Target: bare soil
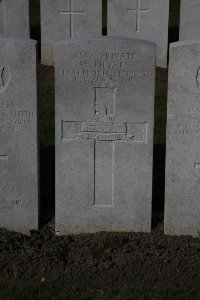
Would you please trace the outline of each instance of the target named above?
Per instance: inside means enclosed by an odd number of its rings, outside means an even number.
[[[44,282],[53,282],[71,284],[79,284],[96,288],[115,288],[133,286],[170,287],[189,288],[199,288],[200,284],[200,239],[188,237],[171,237],[163,235],[163,228],[162,224],[153,229],[151,234],[131,233],[108,233],[86,234],[73,236],[59,237],[55,236],[53,223],[50,223],[37,233],[35,231],[30,238],[19,234],[8,232],[4,230],[0,230],[0,284],[5,283],[14,283],[29,282],[33,283]]]

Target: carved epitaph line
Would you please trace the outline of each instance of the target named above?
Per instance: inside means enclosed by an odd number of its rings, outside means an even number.
[[[8,155],[5,154],[3,155],[0,154],[0,160],[8,160]]]

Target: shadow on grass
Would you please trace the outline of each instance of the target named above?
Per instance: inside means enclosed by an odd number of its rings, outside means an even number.
[[[40,227],[42,227],[47,223],[52,220],[55,214],[55,147],[51,147],[46,149],[41,150],[40,155]]]
[[[152,228],[156,227],[159,223],[163,221],[164,215],[164,207],[165,187],[165,160],[166,148],[165,144],[158,144],[154,145],[154,151],[153,160],[154,164],[153,175],[153,194],[152,199],[153,197],[152,206]]]

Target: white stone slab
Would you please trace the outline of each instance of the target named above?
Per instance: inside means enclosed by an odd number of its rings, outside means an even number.
[[[180,40],[199,39],[200,37],[200,1],[198,0],[181,0],[180,22],[180,27],[179,38]]]
[[[54,65],[54,53],[53,49],[56,42],[62,40],[86,36],[102,36],[102,0],[41,0],[41,38],[42,64],[49,65]]]
[[[200,189],[200,101],[200,40],[193,41],[181,42],[172,44],[170,50],[169,77],[168,104],[167,127],[167,143],[166,166],[166,180],[165,213],[165,234],[174,235],[186,235],[199,236],[200,228],[200,203],[199,199]]]
[[[31,40],[16,40],[3,37],[0,37],[0,227],[6,227],[7,229],[17,231],[25,234],[29,234],[31,230],[38,230],[38,160],[37,137],[37,105],[36,70],[36,42]]]
[[[107,231],[126,231],[147,232],[151,230],[152,167],[154,106],[155,56],[155,44],[139,40],[123,38],[102,38],[86,40],[76,40],[58,44],[56,48],[56,148],[56,233],[59,235],[71,233]]]
[[[132,37],[152,41],[157,44],[157,66],[165,68],[167,67],[168,32],[169,6],[169,0],[108,0],[108,36],[121,36]]]
[[[0,33],[14,37],[29,38],[30,33],[29,18],[29,1],[27,0],[0,0]]]

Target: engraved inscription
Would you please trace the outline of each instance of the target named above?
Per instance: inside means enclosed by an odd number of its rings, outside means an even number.
[[[68,80],[79,82],[94,82],[98,84],[101,83],[129,83],[133,84],[141,80],[147,80],[152,77],[152,73],[145,70],[137,70],[136,66],[138,61],[140,58],[140,54],[135,52],[103,52],[99,54],[93,54],[92,52],[80,51],[73,54],[74,57],[72,58],[74,62],[72,66],[62,70],[62,75]]]
[[[107,115],[107,108],[104,104],[96,103],[95,110],[95,114],[90,122],[84,122],[62,121],[62,141],[74,139],[74,133],[76,136],[75,140],[88,140],[90,139],[100,141],[117,141],[132,142],[130,141],[138,142],[142,142],[147,143],[147,123],[143,123],[139,124],[135,123],[127,123],[119,120],[119,118],[113,115]]]
[[[179,119],[176,123],[176,126],[175,133],[177,136],[182,137],[191,135],[195,137],[199,137],[200,135],[200,106],[196,106],[198,107],[190,107],[186,113],[186,114],[184,117],[184,121],[181,120],[183,119]]]
[[[187,212],[180,212],[176,213],[181,217],[190,218],[190,217],[195,218],[199,218],[200,216],[200,212],[195,213],[194,211],[193,213]]]
[[[11,211],[15,208],[19,206],[20,204],[20,200],[8,200],[2,199],[4,200],[0,200],[0,213],[3,213]]]
[[[128,13],[135,13],[136,15],[136,32],[140,32],[140,14],[143,13],[148,13],[148,8],[145,9],[141,8],[141,0],[137,0],[137,7],[134,9],[128,9]]]
[[[24,103],[4,102],[0,102],[0,130],[7,130],[11,131],[20,130],[27,130],[31,126],[33,118],[35,117],[35,113],[29,107],[28,103]]]
[[[0,160],[2,160],[7,161],[8,159],[8,155],[6,154],[0,154]]]
[[[73,0],[70,0],[70,9],[68,10],[58,11],[58,14],[61,15],[66,15],[70,17],[70,38],[73,38],[74,36],[74,16],[79,15],[84,15],[84,16],[86,15],[85,11],[77,11],[73,9]]]
[[[10,72],[8,67],[6,66],[0,66],[0,92],[3,92],[7,87],[9,83],[10,77]]]

